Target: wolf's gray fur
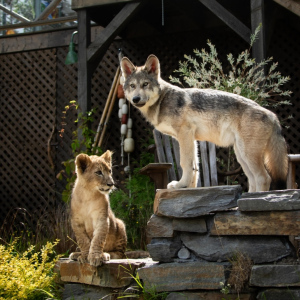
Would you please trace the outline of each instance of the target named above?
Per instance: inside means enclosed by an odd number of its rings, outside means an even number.
[[[194,141],[198,140],[209,141],[219,146],[226,147],[233,145],[237,158],[248,178],[249,184],[249,192],[269,190],[271,178],[278,188],[283,188],[286,180],[288,165],[286,143],[281,134],[281,127],[276,115],[251,100],[235,94],[209,89],[199,89],[193,88],[183,89],[168,83],[160,77],[160,63],[156,56],[150,55],[143,67],[135,67],[126,56],[122,59],[121,64],[122,73],[125,79],[124,90],[126,98],[143,113],[146,118],[161,132],[173,136],[178,140],[180,147],[180,163],[183,170],[183,175],[179,182],[174,181],[168,184],[168,188],[195,187],[196,181],[193,170],[197,165]]]

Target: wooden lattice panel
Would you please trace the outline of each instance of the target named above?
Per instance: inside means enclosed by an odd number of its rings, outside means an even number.
[[[54,170],[49,165],[47,151],[47,143],[51,133],[55,118],[55,102],[56,90],[55,50],[43,50],[45,51],[27,52],[18,54],[0,55],[0,67],[1,71],[0,78],[1,86],[0,95],[1,103],[0,107],[1,123],[0,135],[1,179],[1,215],[2,219],[12,208],[20,207],[24,208],[31,214],[35,212],[41,213],[42,208],[53,204],[54,187]]]
[[[63,47],[55,49],[0,55],[0,112],[1,116],[0,129],[1,185],[0,192],[1,210],[0,215],[2,219],[11,208],[24,207],[32,214],[54,204],[54,198],[59,201],[66,182],[55,179],[56,174],[62,169],[61,163],[72,157],[71,145],[72,133],[76,128],[76,111],[68,111],[66,120],[62,118],[65,107],[72,100],[77,100],[77,64],[66,66],[64,62],[69,47]],[[150,53],[157,55],[161,62],[162,76],[166,81],[178,66],[178,61],[184,59],[184,54],[193,54],[193,49],[207,47],[206,43],[208,38],[215,44],[221,58],[225,61],[228,53],[236,54],[249,47],[236,34],[227,29],[219,32],[215,30],[209,32],[205,31],[172,35],[141,38],[134,40],[117,40],[112,44],[95,71],[92,81],[92,106],[97,108],[92,129],[96,131],[118,64],[118,49],[122,48],[124,54],[137,65],[142,65]],[[290,153],[300,153],[300,146],[298,128],[300,123],[299,58],[300,46],[298,42],[298,32],[286,24],[281,24],[275,28],[267,55],[274,56],[274,60],[279,62],[279,70],[285,75],[290,75],[292,79],[285,87],[293,91],[292,106],[278,107],[277,112],[282,120],[293,114],[294,118],[285,122],[290,128],[284,128],[283,132],[289,145]],[[110,118],[103,145],[103,150],[109,149],[114,151],[114,176],[119,184],[125,180],[124,168],[121,164],[120,149],[120,122],[118,118],[118,109],[117,100]],[[142,151],[142,140],[147,140],[152,134],[152,128],[137,109],[131,107],[131,116],[133,120],[133,136],[137,147],[131,157],[137,159]],[[51,168],[48,158],[47,145],[54,123],[56,127],[56,132],[51,142],[51,154],[55,169]],[[228,158],[228,149],[217,148],[217,156],[226,166]],[[247,183],[246,177],[242,175],[234,179],[246,189]],[[63,138],[59,136],[63,121],[67,121]]]

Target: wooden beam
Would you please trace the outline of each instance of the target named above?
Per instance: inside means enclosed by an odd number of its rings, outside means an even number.
[[[275,2],[284,7],[290,11],[298,16],[300,16],[300,3],[299,1],[291,0],[274,0]]]
[[[265,36],[265,31],[264,10],[264,0],[251,0],[251,26],[252,34],[253,34],[258,26],[262,25],[262,26],[258,34],[257,39],[254,43],[252,49],[252,54],[256,61],[258,63],[264,60],[266,55]]]
[[[89,7],[93,7],[102,5],[117,4],[115,3],[130,2],[135,0],[72,0],[72,4],[71,6],[73,10],[75,10]]]
[[[101,33],[97,39],[88,47],[87,53],[87,57],[88,63],[92,65],[95,70],[99,62],[109,46],[113,40],[121,30],[128,22],[130,18],[131,18],[141,5],[141,2],[132,3],[126,4],[123,8],[106,27]]]
[[[215,0],[198,0],[205,6],[219,18],[242,38],[248,43],[250,43],[250,36],[251,32],[249,28],[245,25],[238,19]]]
[[[75,21],[77,20],[77,16],[71,16],[67,17],[63,17],[49,20],[42,20],[30,22],[23,22],[21,23],[8,25],[0,26],[0,30],[5,30],[22,28],[26,28],[40,26],[51,25],[61,23],[63,23]]]
[[[57,6],[62,0],[52,0],[52,2],[50,2],[50,3],[36,19],[37,20],[42,20],[47,19],[50,14],[55,10]]]
[[[67,29],[61,30],[57,30],[49,32],[38,32],[14,35],[0,36],[0,54],[18,52],[25,51],[38,50],[52,48],[67,46],[69,45],[72,33],[77,30],[77,26],[75,27],[71,27]],[[91,30],[91,40],[94,41],[96,36],[104,29],[100,26],[93,26]],[[77,36],[75,36],[74,42],[77,44]]]
[[[91,108],[91,83],[92,73],[90,65],[87,61],[87,49],[91,42],[90,16],[87,10],[83,9],[77,11],[78,19],[78,104],[84,116]],[[82,132],[79,128],[78,133],[78,138],[81,142],[83,139]],[[80,128],[81,124],[78,124]]]
[[[12,16],[16,19],[20,21],[27,22],[31,21],[30,20],[12,11],[8,9],[4,6],[1,3],[0,5],[0,9],[6,13]]]

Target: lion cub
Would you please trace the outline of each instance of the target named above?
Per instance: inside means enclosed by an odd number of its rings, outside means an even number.
[[[127,237],[124,222],[115,217],[110,207],[109,198],[109,192],[113,189],[114,183],[112,176],[112,164],[111,160],[112,152],[107,151],[101,156],[89,156],[81,153],[77,156],[75,161],[77,177],[72,194],[71,205],[71,224],[73,229],[81,252],[75,252],[70,254],[70,259],[77,260],[82,263],[87,261],[93,266],[98,266],[111,258],[116,259],[125,257],[124,253],[127,245]]]

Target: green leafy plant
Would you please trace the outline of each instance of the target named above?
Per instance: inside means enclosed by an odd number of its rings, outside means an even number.
[[[257,38],[260,28],[259,26],[251,37],[250,47],[242,52],[235,58],[231,52],[227,56],[229,68],[227,73],[224,71],[222,63],[218,57],[218,53],[215,46],[208,40],[207,44],[209,48],[209,53],[204,48],[200,51],[197,49],[193,50],[197,58],[188,55],[184,55],[186,61],[179,61],[179,69],[175,70],[188,86],[199,88],[210,88],[235,93],[255,101],[262,106],[269,106],[276,107],[279,105],[290,105],[290,101],[286,100],[280,100],[275,96],[288,97],[292,94],[290,90],[282,90],[282,86],[290,80],[290,76],[283,76],[280,72],[276,70],[278,63],[272,62],[274,57],[270,57],[260,62],[256,62],[254,58],[251,58],[251,51],[253,44]],[[170,81],[183,85],[179,78],[170,76]],[[271,64],[266,74],[265,70],[270,63]]]
[[[17,239],[14,239],[9,245],[0,245],[0,299],[20,300],[25,299],[31,300],[36,300],[48,298],[49,296],[53,298],[56,290],[54,280],[56,275],[53,270],[56,262],[59,258],[59,256],[54,256],[53,258],[54,251],[53,249],[57,242],[52,243],[48,242],[39,252],[36,252],[34,246],[30,246],[25,252],[19,253],[16,249]]]
[[[93,115],[97,109],[94,108],[85,114],[81,112],[80,108],[75,100],[71,100],[69,105],[65,107],[65,111],[63,111],[64,116],[62,117],[63,121],[61,125],[66,126],[66,117],[68,111],[74,109],[77,113],[77,118],[74,123],[78,124],[77,130],[73,131],[73,139],[71,144],[72,154],[72,158],[66,161],[62,162],[65,168],[58,173],[57,178],[62,180],[64,177],[66,180],[66,186],[62,194],[62,200],[67,204],[70,200],[72,189],[76,178],[75,169],[75,159],[78,154],[83,153],[90,155],[95,153],[102,154],[102,150],[98,147],[93,147],[94,137],[96,133],[92,130],[91,130],[89,125],[94,121]],[[83,138],[79,140],[78,134],[78,130],[80,130]],[[63,137],[64,133],[64,128],[62,128],[60,132],[60,136]]]
[[[146,238],[146,228],[148,220],[153,213],[153,203],[155,195],[155,190],[153,182],[146,176],[139,173],[141,167],[145,166],[149,163],[154,161],[154,155],[146,152],[147,145],[154,143],[153,139],[146,142],[148,143],[143,143],[142,148],[144,149],[138,160],[134,160],[133,165],[136,166],[130,176],[126,181],[124,190],[116,190],[110,194],[110,201],[112,209],[117,216],[125,222],[126,226],[129,247],[133,249],[144,249],[147,243]]]
[[[260,62],[256,62],[254,58],[251,58],[251,50],[260,30],[260,25],[251,36],[249,49],[244,50],[235,58],[232,53],[228,53],[226,67],[224,67],[219,57],[215,46],[208,39],[207,43],[209,51],[203,48],[200,52],[198,49],[193,50],[196,58],[189,55],[184,55],[185,61],[180,61],[178,69],[174,71],[178,74],[189,87],[205,89],[207,88],[225,91],[240,95],[253,100],[262,106],[268,106],[274,108],[280,105],[291,105],[290,101],[286,99],[282,99],[282,97],[290,97],[292,92],[288,90],[283,90],[282,86],[290,80],[290,76],[283,76],[280,72],[276,70],[278,63],[273,61],[273,57],[270,57]],[[236,169],[236,161],[235,154],[229,158],[229,166],[226,162],[227,173],[232,169]],[[184,86],[179,78],[170,76],[171,82]],[[236,182],[236,178],[226,180],[227,184]],[[229,154],[233,151],[229,149]],[[288,119],[293,118],[290,115]]]
[[[149,287],[145,287],[144,283],[143,282],[140,278],[138,273],[137,271],[134,275],[132,269],[128,269],[123,266],[119,266],[123,268],[124,268],[126,272],[134,281],[136,285],[132,286],[131,286],[124,291],[121,296],[120,296],[116,299],[131,298],[135,298],[147,300],[165,300],[168,294],[167,292],[157,292],[156,288],[153,284]]]

